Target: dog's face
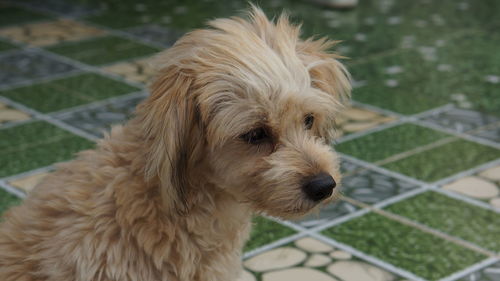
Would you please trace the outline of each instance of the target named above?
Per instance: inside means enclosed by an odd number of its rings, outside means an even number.
[[[167,155],[156,164],[172,175],[168,180],[185,186],[176,191],[188,197],[191,190],[184,188],[191,185],[192,178],[203,177],[241,202],[250,204],[254,210],[276,216],[289,218],[303,215],[317,206],[334,198],[336,193],[335,187],[340,181],[338,159],[330,144],[333,138],[333,126],[337,110],[350,91],[349,76],[335,55],[325,52],[333,44],[322,39],[302,41],[298,38],[298,28],[289,24],[285,17],[281,17],[276,24],[269,22],[260,10],[254,9],[251,22],[237,18],[217,20],[210,23],[215,29],[195,31],[181,39],[162,58],[164,62],[160,76],[152,88],[153,95],[142,107],[142,112],[150,111],[146,121],[156,118],[164,118],[163,131],[150,130],[153,134],[170,135],[167,139],[161,139],[152,153],[158,155],[167,151]],[[155,166],[150,169],[163,170]]]
[[[336,184],[340,181],[337,156],[328,144],[331,139],[327,132],[331,130],[332,112],[328,109],[336,107],[323,93],[305,85],[279,85],[283,81],[276,81],[278,89],[249,89],[238,98],[228,99],[231,104],[217,109],[207,126],[207,130],[210,134],[206,141],[209,147],[207,159],[212,169],[211,179],[219,186],[231,193],[240,201],[250,203],[255,209],[274,216],[285,217],[293,217],[305,214],[320,203],[333,198]]]

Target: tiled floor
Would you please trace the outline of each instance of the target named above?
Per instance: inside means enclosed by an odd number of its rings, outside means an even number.
[[[269,15],[286,8],[294,18],[303,21],[304,35],[321,34],[343,41],[337,50],[351,58],[345,61],[354,78],[353,106],[338,116],[336,149],[342,154],[343,199],[299,221],[285,221],[264,217],[256,217],[251,237],[244,249],[244,273],[239,281],[424,280],[500,280],[500,17],[500,0],[360,0],[360,5],[353,10],[340,12],[317,6],[306,0],[259,1]],[[247,6],[246,1],[173,1],[53,0],[0,0],[0,213],[16,203],[53,169],[55,163],[71,159],[75,152],[88,148],[113,124],[122,122],[133,114],[133,109],[147,94],[146,85],[154,73],[147,60],[154,54],[171,45],[184,33],[215,17],[234,15]]]

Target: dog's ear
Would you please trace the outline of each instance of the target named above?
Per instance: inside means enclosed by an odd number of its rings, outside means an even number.
[[[336,102],[343,104],[349,100],[351,89],[351,79],[350,75],[342,63],[337,60],[343,58],[343,57],[329,51],[337,42],[323,38],[316,40],[309,38],[308,40],[297,42],[297,52],[310,74],[312,87],[319,89],[333,96]]]
[[[195,98],[191,92],[194,76],[184,72],[176,66],[170,66],[161,70],[151,88],[151,95],[138,107],[137,112],[147,140],[146,157],[147,161],[145,169],[146,179],[157,179],[160,184],[160,191],[167,208],[171,208],[181,213],[185,212],[189,207],[191,197],[193,193],[190,172],[194,171],[193,167],[200,159],[204,141],[201,122],[199,117]]]

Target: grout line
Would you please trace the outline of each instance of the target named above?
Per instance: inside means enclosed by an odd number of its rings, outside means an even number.
[[[492,211],[498,214],[500,214],[500,208],[496,208],[482,201],[465,196],[458,193],[453,192],[440,188],[431,188],[430,190],[440,193],[444,195],[460,201],[468,203],[472,205]]]
[[[454,108],[454,105],[452,104],[445,104],[445,105],[430,109],[410,116],[410,118],[414,119],[418,119],[423,118],[437,114],[448,111]]]
[[[8,176],[0,179],[0,181],[8,182],[12,181],[25,177],[33,175],[38,173],[49,172],[53,170],[54,169],[54,165],[50,165],[48,166],[42,167],[31,170],[13,175],[12,176]],[[62,162],[57,162],[60,163],[64,163]]]
[[[456,280],[483,268],[493,264],[500,260],[499,258],[488,258],[469,267],[463,270],[456,272],[449,276],[439,280],[440,281],[451,281]]]
[[[88,65],[84,63],[46,50],[38,47],[29,45],[20,41],[9,39],[10,41],[20,45],[22,45],[22,49],[17,51],[24,52],[29,52],[41,55],[50,58],[59,62],[65,63],[72,66],[76,68],[75,72],[79,71],[82,73],[89,72],[99,74],[108,78],[119,81],[125,84],[141,89],[145,88],[144,84],[132,81],[126,79],[120,75],[108,72],[101,68],[107,66],[114,64],[129,62],[140,58],[133,58],[121,60],[111,63],[107,65],[98,66]],[[38,79],[31,79],[25,83],[34,82],[39,82]],[[149,57],[144,55],[143,59]]]
[[[486,163],[461,172],[455,174],[437,181],[433,183],[434,185],[439,186],[443,185],[460,178],[471,175],[483,170],[493,167],[497,165],[500,165],[500,159],[496,159]]]
[[[455,136],[456,137],[464,139],[480,144],[492,147],[498,149],[500,149],[500,143],[493,142],[486,139],[479,138],[469,134],[457,132],[443,127],[432,124],[429,122],[421,120],[418,120],[414,121],[410,121],[411,123],[432,129],[447,133]],[[480,129],[482,127],[480,127],[476,129]]]
[[[96,141],[98,138],[80,129],[73,127],[54,118],[27,107],[19,103],[13,101],[7,98],[0,96],[0,100],[13,107],[32,114],[34,118],[40,120],[45,121],[60,128],[82,137],[87,139],[91,141]]]
[[[252,257],[269,250],[289,243],[293,241],[301,238],[305,236],[309,233],[303,232],[301,233],[293,234],[293,235],[283,238],[268,244],[262,246],[250,251],[243,254],[242,259],[246,259]]]
[[[14,187],[13,187],[4,181],[0,179],[0,189],[2,189],[9,193],[14,195],[22,199],[26,197],[26,194],[18,189]]]
[[[354,248],[342,243],[330,238],[318,233],[311,233],[310,235],[314,238],[323,242],[350,253],[359,258],[365,260],[382,268],[392,272],[396,274],[414,281],[425,281],[425,280],[410,272],[404,269],[395,266],[391,264],[357,250]]]
[[[119,64],[128,63],[133,63],[139,61],[146,61],[147,64],[150,65],[152,64],[152,60],[155,56],[161,52],[161,51],[158,52],[153,54],[138,56],[134,56],[133,58],[125,59],[120,60],[103,64],[99,64],[101,65],[97,66],[101,69],[108,68]],[[113,72],[113,75],[120,75],[118,74],[114,74]],[[139,82],[134,82],[137,83],[141,83]]]
[[[409,177],[405,175],[395,172],[386,169],[375,165],[371,163],[353,157],[342,153],[340,152],[336,152],[343,158],[349,160],[349,161],[364,167],[371,170],[376,171],[382,174],[395,178],[412,183],[416,185],[424,186],[429,184],[427,183],[414,178]]]
[[[143,84],[127,80],[119,75],[107,72],[97,66],[93,66],[85,64],[76,60],[39,48],[29,47],[34,51],[60,61],[62,61],[81,69],[100,74],[109,78],[120,81],[124,83],[137,88],[141,89],[145,88]]]
[[[33,116],[31,117],[36,119],[36,118],[42,114],[38,112],[17,102],[11,100],[5,97],[1,96],[0,97],[0,101],[4,103],[13,108],[23,111]]]
[[[80,129],[72,126],[54,118],[49,116],[43,115],[44,116],[40,116],[40,119],[45,121],[74,134],[84,138],[93,142],[97,142],[96,141],[101,138],[95,136]]]
[[[400,118],[400,119],[403,118],[408,117],[404,115],[396,112],[380,108],[380,107],[375,106],[368,104],[362,103],[355,100],[351,100],[351,104],[355,106],[370,110],[381,114],[386,115],[393,117]]]
[[[445,137],[446,138],[439,139],[431,143],[419,146],[415,148],[404,151],[403,152],[394,154],[384,159],[373,162],[373,164],[377,166],[381,166],[401,160],[423,152],[431,150],[447,144],[457,140],[457,137],[453,136]]]
[[[350,220],[361,216],[366,214],[370,212],[369,210],[365,208],[361,208],[361,209],[347,215],[345,215],[325,223],[312,228],[307,231],[310,232],[318,232],[323,230],[343,223]]]
[[[143,59],[149,56],[143,56],[139,58],[133,58],[121,60],[116,61],[112,63],[106,65],[98,66],[89,65],[71,58],[60,55],[46,50],[42,48],[30,45],[23,42],[19,41],[9,38],[7,38],[9,42],[11,42],[21,46],[21,49],[16,51],[21,51],[30,52],[42,55],[53,59],[59,62],[63,62],[72,66],[82,71],[92,72],[106,77],[112,79],[117,80],[131,86],[141,89],[145,88],[144,84],[128,80],[123,77],[123,76],[105,71],[101,67],[109,66],[115,64],[127,62],[142,58]],[[153,54],[148,57],[154,56]]]
[[[390,205],[410,198],[418,195],[422,193],[426,192],[430,190],[430,188],[426,186],[422,187],[420,187],[412,190],[387,199],[372,205],[373,208],[383,209],[385,207]]]
[[[403,118],[392,121],[375,127],[370,129],[354,133],[344,136],[340,138],[335,141],[335,145],[355,139],[360,138],[367,135],[397,126],[407,122],[407,118]]]
[[[141,43],[150,47],[158,48],[162,50],[169,48],[169,47],[163,44],[142,38],[133,34],[128,32],[110,28],[105,26],[94,23],[87,20],[82,19],[78,19],[79,22],[89,26],[103,30],[113,35],[131,40],[140,42]],[[145,24],[143,25],[139,25],[131,27],[131,28],[144,26],[151,25],[149,24]]]
[[[264,217],[275,222],[287,227],[291,228],[298,232],[307,232],[308,230],[308,229],[301,226],[290,221],[286,220],[282,220],[278,218],[266,215],[263,215],[263,217]]]
[[[426,111],[419,113],[414,115],[406,116],[381,109],[375,106],[367,105],[357,102],[353,102],[354,106],[363,107],[370,110],[380,114],[388,115],[391,117],[395,117],[399,119],[381,125],[374,128],[351,134],[347,135],[336,140],[336,144],[338,144],[368,135],[375,132],[381,131],[387,129],[409,122],[415,123],[418,118],[421,118],[438,113],[450,110],[454,105],[449,104]]]
[[[67,78],[79,75],[80,74],[86,73],[86,72],[78,68],[73,70],[59,74],[52,75],[45,77],[28,80],[21,81],[17,83],[8,84],[6,85],[0,86],[0,91],[6,91],[18,88],[35,85],[37,84],[50,82],[55,80]]]
[[[379,215],[384,217],[395,221],[408,226],[415,228],[421,231],[438,237],[444,240],[451,242],[468,249],[485,255],[494,257],[498,254],[489,250],[483,248],[470,242],[435,229],[427,226],[423,224],[412,220],[402,216],[380,209],[374,207],[356,200],[345,197],[344,200],[354,205],[360,206],[369,209],[373,212]]]
[[[135,98],[148,96],[146,91],[137,91],[128,94],[117,96],[102,100],[98,100],[93,102],[72,107],[49,113],[48,115],[54,117],[58,119],[77,112],[89,110],[94,109],[107,104],[116,103],[129,100]]]
[[[37,119],[30,115],[30,118],[25,120],[17,121],[12,121],[2,125],[1,123],[0,125],[0,130],[5,129],[6,129],[18,126],[23,125],[36,121]],[[15,109],[18,110],[20,109]]]

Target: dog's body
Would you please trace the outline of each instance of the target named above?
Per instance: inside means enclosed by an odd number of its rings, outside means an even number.
[[[332,198],[333,188],[340,178],[336,156],[328,145],[333,137],[331,131],[335,112],[350,89],[348,75],[334,55],[326,52],[330,42],[298,39],[298,28],[290,25],[284,16],[276,24],[270,23],[261,11],[254,8],[251,22],[238,18],[214,20],[211,24],[214,29],[198,30],[185,36],[160,57],[160,73],[151,88],[151,95],[138,107],[135,118],[124,126],[113,128],[110,136],[99,142],[95,150],[82,152],[78,159],[62,165],[32,192],[21,205],[8,212],[0,226],[0,281],[59,281],[66,280],[89,281],[147,281],[151,280],[186,281],[234,281],[241,271],[240,256],[242,247],[249,234],[251,215],[261,212],[285,218],[301,216]]]

